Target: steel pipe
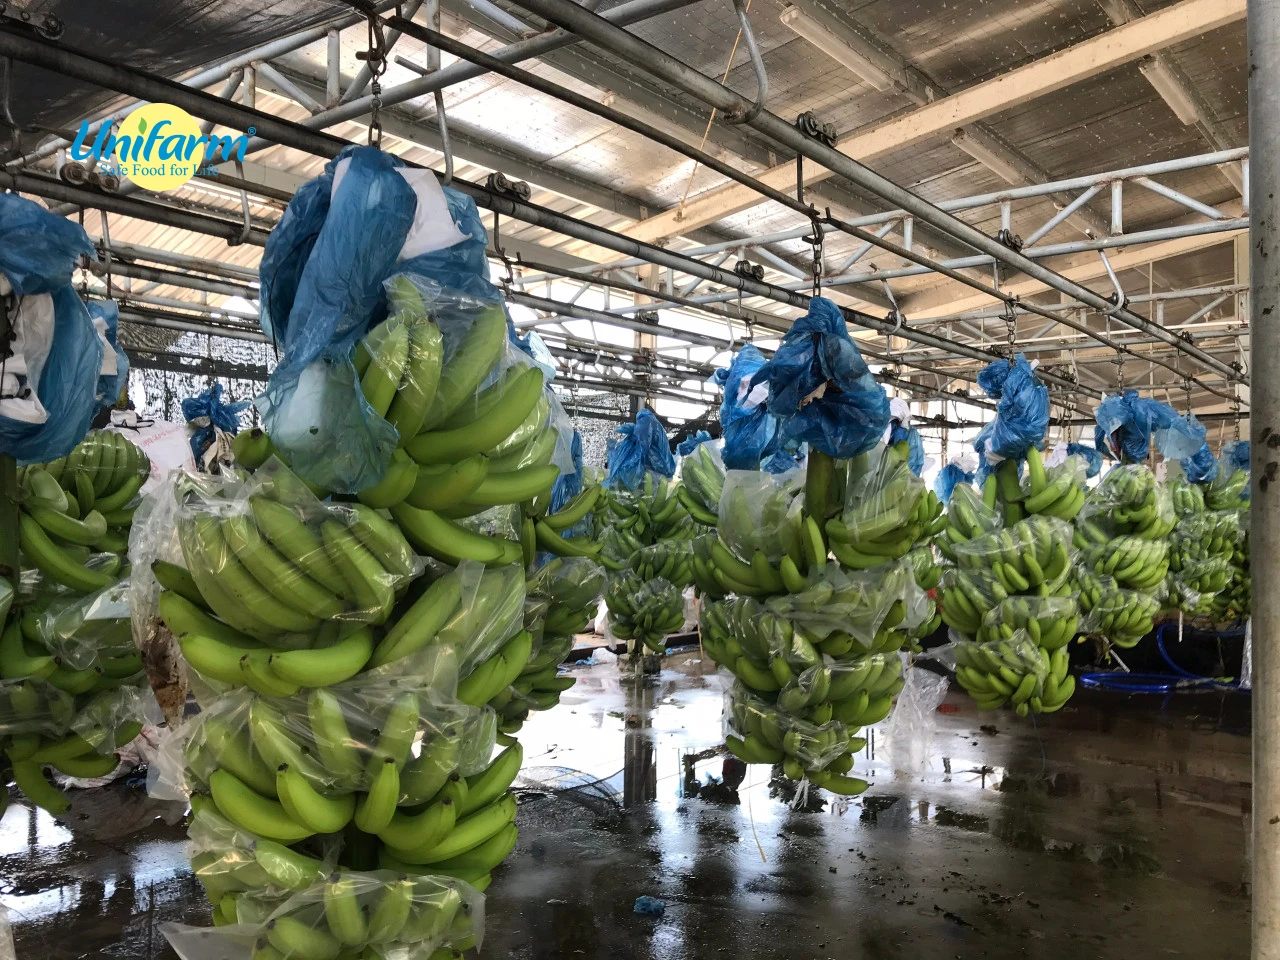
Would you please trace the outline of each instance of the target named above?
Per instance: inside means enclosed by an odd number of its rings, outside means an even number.
[[[120,262],[113,259],[110,265],[100,261],[90,261],[89,268],[95,275],[104,277],[108,274],[151,282],[158,284],[175,286],[249,300],[257,299],[259,292],[256,288],[195,276],[190,274],[158,269],[136,264]]]
[[[833,148],[805,136],[798,128],[764,109],[746,124],[842,177],[873,192],[930,225],[1042,283],[1096,309],[1109,310],[1118,321],[1141,330],[1170,344],[1224,377],[1247,382],[1245,375],[1126,309],[1115,309],[1103,296],[1027,258]],[[753,106],[752,102],[648,42],[568,0],[518,0],[521,6],[576,34],[721,111],[734,115],[746,114]]]
[[[53,179],[27,174],[0,171],[0,187],[57,201],[98,209],[232,241],[239,241],[244,224],[202,214],[189,212],[158,204],[69,185]],[[244,242],[264,247],[268,232],[252,227]],[[0,31],[0,47],[8,36]]]
[[[242,280],[257,282],[259,273],[256,269],[157,249],[148,246],[111,241],[109,249],[101,238],[91,238],[101,254],[108,249],[114,259],[142,260],[192,271],[214,274],[223,279]]]

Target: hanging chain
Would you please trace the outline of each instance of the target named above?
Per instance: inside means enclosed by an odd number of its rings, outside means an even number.
[[[1012,301],[1006,300],[1004,304],[1003,318],[1006,325],[1007,341],[1008,350],[1011,355],[1013,354],[1017,335],[1017,315]]]
[[[821,279],[824,268],[824,246],[825,234],[821,224],[815,215],[812,221],[812,234],[805,239],[810,243],[812,252],[811,272],[812,280],[812,297],[819,297],[821,293]]]
[[[381,96],[382,89],[380,79],[387,69],[387,49],[380,19],[375,13],[368,13],[368,50],[356,52],[357,59],[365,61],[370,71],[371,76],[370,89],[371,97],[368,141],[370,146],[381,149],[382,129],[380,113],[382,105]]]
[[[1241,403],[1239,393],[1239,387],[1238,383],[1233,388],[1233,393],[1234,397],[1232,405],[1232,409],[1234,414],[1233,426],[1234,432],[1234,440],[1240,441],[1241,429],[1240,419]]]

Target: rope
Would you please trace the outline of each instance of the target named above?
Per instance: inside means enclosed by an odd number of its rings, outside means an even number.
[[[676,216],[677,221],[682,220],[685,207],[699,163],[695,161],[679,205]],[[724,84],[731,69],[732,64],[743,35],[741,27],[739,27],[720,82]],[[699,144],[699,151],[703,153],[717,112],[716,108],[713,107]],[[751,0],[747,0],[745,10],[750,11]]]

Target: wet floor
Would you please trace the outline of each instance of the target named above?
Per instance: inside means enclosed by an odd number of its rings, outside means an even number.
[[[615,663],[574,668],[580,680],[556,710],[534,716],[520,735],[526,749],[518,849],[496,875],[487,897],[488,927],[482,958],[665,960],[743,956],[792,960],[1006,958],[1248,957],[1247,842],[1249,827],[1250,757],[1248,698],[1235,693],[1142,698],[1080,692],[1066,710],[1033,724],[1006,714],[980,714],[955,691],[934,712],[927,683],[919,687],[924,707],[875,732],[856,770],[874,784],[862,798],[835,807],[817,792],[798,805],[790,782],[771,781],[769,768],[728,763],[714,748],[722,741],[720,682],[695,651],[668,657],[659,675],[638,677]],[[205,921],[208,907],[186,868],[181,825],[164,822],[173,813],[126,786],[80,794],[64,825],[15,803],[0,822],[0,901],[10,908],[18,958],[173,957],[156,929],[163,920]],[[662,918],[636,915],[632,904],[642,894],[666,901]]]

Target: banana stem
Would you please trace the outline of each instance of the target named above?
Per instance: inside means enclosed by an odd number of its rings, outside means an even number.
[[[815,449],[810,449],[806,473],[805,496],[805,507],[811,517],[817,521],[820,528],[824,526],[828,514],[831,486],[834,474],[835,460],[829,455]]]

